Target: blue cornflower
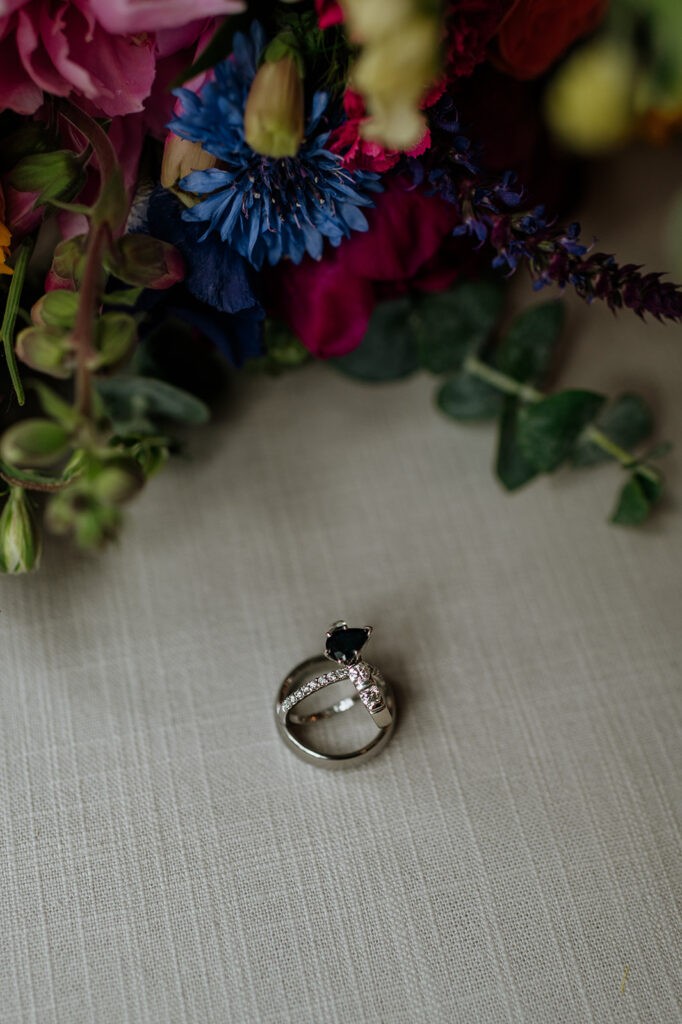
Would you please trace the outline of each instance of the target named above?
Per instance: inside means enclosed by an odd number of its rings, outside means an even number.
[[[336,247],[354,230],[365,231],[369,225],[360,208],[374,206],[366,192],[382,191],[377,174],[344,169],[341,157],[325,149],[330,131],[321,130],[320,122],[329,100],[323,91],[314,94],[304,139],[295,157],[271,158],[254,151],[245,142],[244,109],[265,40],[262,27],[254,22],[249,35],[235,34],[232,57],[215,67],[215,80],[206,84],[198,96],[185,89],[177,90],[184,110],[168,125],[178,136],[198,143],[221,161],[221,167],[191,173],[179,182],[184,190],[207,197],[183,213],[184,220],[207,223],[202,240],[213,230],[258,269],[266,261],[274,265],[285,255],[298,265],[306,252],[315,259],[321,258],[325,237]]]

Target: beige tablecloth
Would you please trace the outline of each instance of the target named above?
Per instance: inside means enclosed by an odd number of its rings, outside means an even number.
[[[118,547],[93,560],[52,545],[39,576],[0,583],[2,641],[0,707],[0,1021],[4,1024],[166,1024],[224,1022],[499,1024],[503,1022],[676,1024],[682,1020],[680,586],[681,552],[682,332],[572,304],[569,329],[573,342],[560,382],[615,392],[635,386],[655,401],[661,435],[678,441],[678,453],[666,461],[670,495],[651,524],[635,532],[605,523],[622,473],[616,465],[544,479],[513,498],[502,493],[489,471],[495,437],[491,426],[456,427],[432,409],[434,382],[426,377],[380,388],[358,386],[319,366],[278,380],[245,380],[189,462],[177,462],[136,502]],[[279,681],[293,663],[315,651],[330,620],[374,623],[373,655],[399,687],[402,722],[385,754],[348,773],[322,773],[292,758],[275,733],[271,705]],[[623,258],[661,266],[665,200],[678,180],[679,155],[639,153],[613,185],[608,165],[587,204],[583,224]]]

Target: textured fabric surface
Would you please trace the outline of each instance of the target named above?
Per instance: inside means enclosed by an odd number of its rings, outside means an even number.
[[[159,1024],[243,1022],[319,1024],[499,1024],[503,1022],[677,1024],[682,1019],[680,598],[682,478],[679,453],[667,461],[670,497],[650,526],[631,532],[605,524],[622,472],[615,466],[547,478],[513,498],[503,495],[488,470],[495,444],[491,426],[456,427],[434,413],[429,378],[378,389],[357,386],[319,367],[275,381],[246,381],[222,417],[205,432],[206,450],[162,474],[133,508],[119,547],[93,560],[51,546],[40,576],[1,583],[2,674],[0,694],[0,1020],[4,1024]],[[372,655],[397,685],[402,715],[393,742],[377,760],[351,772],[323,773],[294,759],[277,738],[271,707],[279,681],[299,659],[317,651],[328,623],[341,617],[375,624]],[[561,382],[616,392],[636,386],[656,402],[661,436],[682,439],[682,332],[572,305],[569,330],[574,339]],[[658,159],[658,190],[640,190],[641,207],[632,208],[630,189],[650,180],[649,155],[631,158],[629,178],[598,193],[584,219],[625,257],[660,263],[664,198],[678,176],[673,154]]]

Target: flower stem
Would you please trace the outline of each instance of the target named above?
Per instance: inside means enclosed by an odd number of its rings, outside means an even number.
[[[25,394],[19,373],[13,344],[14,338],[14,331],[25,277],[33,246],[33,239],[28,239],[20,246],[14,268],[14,272],[11,280],[2,322],[0,329],[7,365],[19,405],[23,406],[25,402]]]
[[[468,356],[463,365],[463,369],[471,375],[479,378],[498,390],[516,397],[528,403],[537,403],[546,397],[542,392],[507,375],[474,356]],[[639,473],[655,482],[659,482],[660,476],[654,468],[639,462],[633,454],[622,448],[597,427],[589,425],[582,434],[583,439],[596,445],[616,460],[626,469],[636,468]]]
[[[545,397],[540,391],[509,376],[473,356],[468,356],[463,365],[463,369],[470,374],[479,378],[498,390],[515,396],[526,402],[539,402]]]
[[[77,412],[88,418],[92,418],[93,404],[92,374],[89,363],[94,353],[93,339],[99,280],[103,252],[110,231],[106,224],[102,224],[94,229],[90,238],[79,296],[79,304],[72,337],[77,351],[77,367],[75,387]]]

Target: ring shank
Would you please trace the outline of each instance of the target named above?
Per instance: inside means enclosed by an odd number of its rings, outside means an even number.
[[[356,693],[310,715],[293,715],[290,707],[283,713],[282,705],[307,679],[329,668],[329,662],[325,657],[317,656],[306,660],[295,667],[280,686],[275,707],[275,712],[278,728],[285,742],[301,759],[328,769],[342,768],[366,760],[380,752],[392,736],[395,725],[396,712],[393,691],[377,671],[374,675],[384,700],[386,714],[378,721],[380,715],[370,715],[376,727],[375,735],[363,747],[342,753],[325,752],[307,745],[292,732],[289,725],[306,725],[350,709],[360,701],[360,695]]]

